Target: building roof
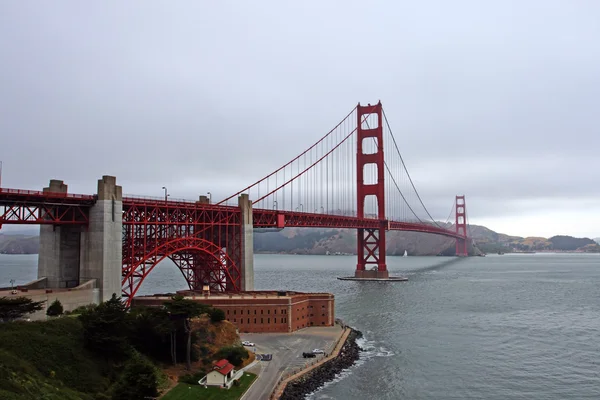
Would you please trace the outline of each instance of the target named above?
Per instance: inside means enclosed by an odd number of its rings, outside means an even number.
[[[223,375],[226,375],[233,370],[234,366],[231,364],[227,364],[227,365],[215,371]]]
[[[227,359],[222,359],[214,363],[215,368],[220,369],[224,367],[229,363]]]

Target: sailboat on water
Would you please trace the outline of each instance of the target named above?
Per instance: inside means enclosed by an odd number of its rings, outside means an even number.
[[[403,257],[407,257],[408,256],[407,251],[406,249],[403,255]]]

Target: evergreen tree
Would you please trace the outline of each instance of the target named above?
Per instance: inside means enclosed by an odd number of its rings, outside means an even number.
[[[46,312],[47,315],[52,317],[62,315],[64,310],[62,304],[57,298],[48,308]]]
[[[210,310],[210,307],[185,298],[180,295],[172,296],[172,300],[164,304],[171,317],[177,322],[182,321],[187,338],[186,342],[186,367],[189,371],[191,368],[191,338],[192,334],[191,327],[191,319],[200,315],[206,313]],[[172,347],[172,353],[176,354],[176,344],[174,343]],[[172,338],[176,337],[176,335],[172,334]],[[176,361],[174,357],[174,362]]]
[[[17,297],[13,298],[3,297],[0,300],[0,320],[3,322],[13,321],[14,320],[43,309],[44,301],[36,302],[29,298],[25,297]]]
[[[103,355],[108,359],[118,359],[123,357],[126,353],[129,346],[127,341],[130,331],[130,322],[125,304],[113,294],[111,299],[98,305],[96,308],[85,310],[79,317],[84,329],[84,337],[86,345],[89,349],[99,354]]]
[[[172,358],[172,350],[169,350],[170,342],[170,336],[175,328],[174,323],[170,318],[169,314],[165,308],[151,307],[135,307],[131,309],[129,314],[132,322],[131,338],[130,342],[140,352],[156,359],[167,362]]]

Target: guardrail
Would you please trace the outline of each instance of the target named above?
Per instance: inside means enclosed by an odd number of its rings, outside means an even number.
[[[37,196],[53,198],[63,198],[76,199],[89,200],[93,200],[97,197],[95,195],[91,195],[68,193],[47,192],[30,190],[20,189],[0,188],[0,194],[11,194],[22,195]]]

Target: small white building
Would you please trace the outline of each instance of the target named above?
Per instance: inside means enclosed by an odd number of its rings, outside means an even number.
[[[205,376],[199,383],[202,385],[213,386],[217,386],[229,388],[233,382],[235,374],[234,366],[231,364],[226,359],[222,359],[214,364],[214,369]]]

